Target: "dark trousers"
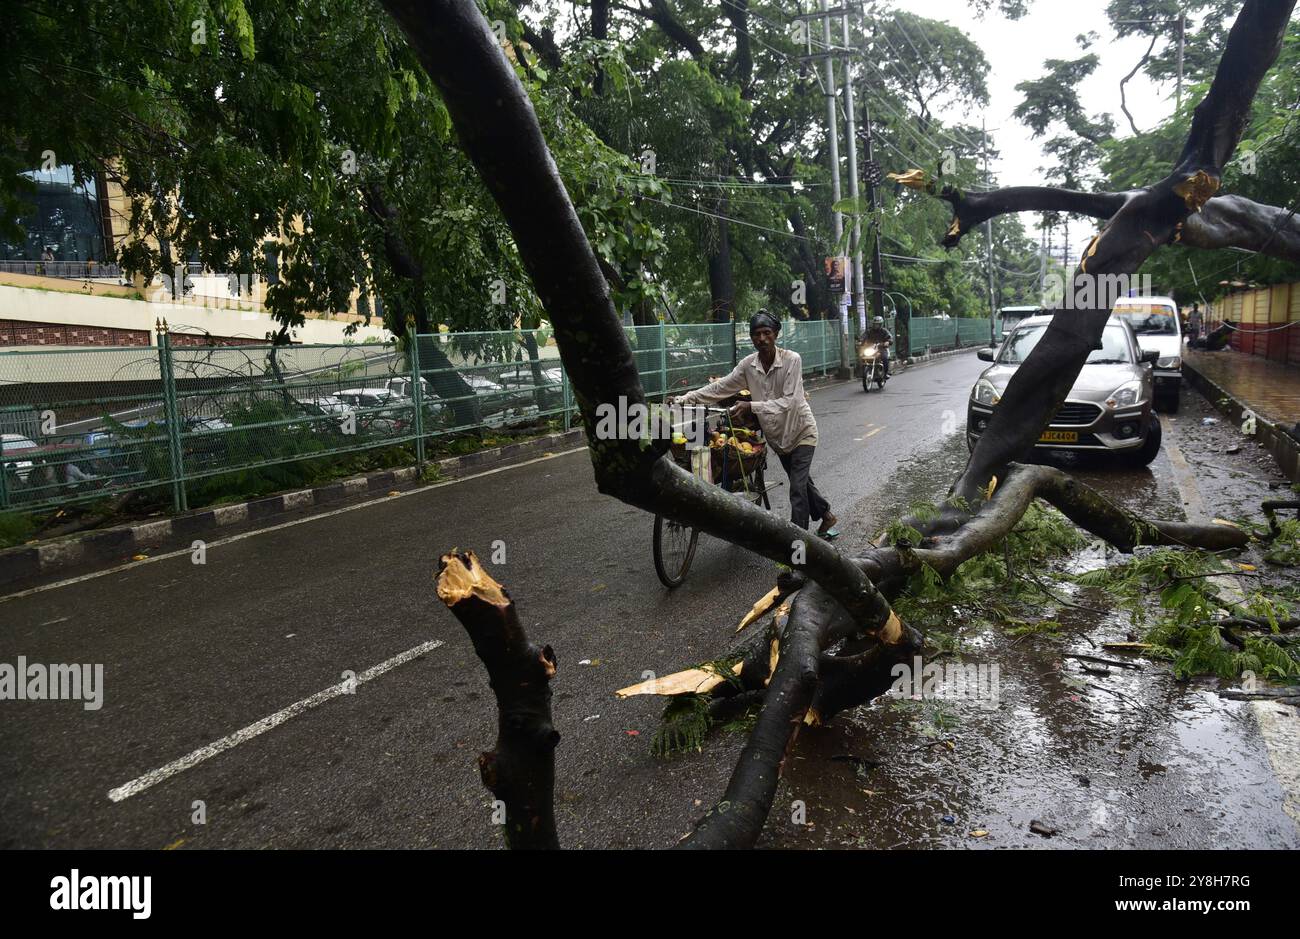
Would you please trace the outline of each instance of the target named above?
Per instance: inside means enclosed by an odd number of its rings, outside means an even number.
[[[791,518],[793,524],[802,528],[808,528],[810,519],[824,519],[831,509],[829,503],[816,487],[810,476],[810,469],[815,451],[815,446],[798,446],[789,454],[778,454],[779,459],[789,478],[790,488]]]

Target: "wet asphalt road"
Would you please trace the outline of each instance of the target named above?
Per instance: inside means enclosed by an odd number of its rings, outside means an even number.
[[[668,847],[721,792],[742,742],[737,734],[715,733],[704,753],[662,762],[647,752],[661,706],[651,699],[616,702],[611,693],[653,669],[660,674],[712,658],[726,648],[739,618],[771,581],[771,564],[704,537],[686,586],[669,594],[655,579],[650,556],[651,519],[596,493],[585,450],[226,543],[212,543],[201,567],[186,555],[0,602],[0,661],[104,663],[105,704],[89,712],[76,702],[0,702],[0,847],[492,847],[500,842],[474,758],[495,736],[495,711],[485,676],[462,629],[434,597],[431,574],[440,552],[470,547],[486,558],[501,540],[507,560],[492,572],[512,591],[531,635],[556,649],[557,816],[566,847]],[[1070,759],[1035,769],[1034,740],[1044,740],[1091,764],[1122,713],[1055,718],[1045,713],[1031,681],[1014,678],[1014,707],[970,728],[995,751],[958,773],[906,756],[917,743],[903,718],[859,712],[841,724],[804,735],[782,798],[804,798],[822,826],[769,826],[769,845],[936,844],[934,809],[980,810],[1011,837],[1030,792],[1056,792],[1055,804],[1075,794],[1042,774],[1071,773]],[[882,393],[864,394],[856,383],[830,385],[810,396],[822,432],[813,477],[835,507],[848,547],[862,546],[884,526],[893,505],[940,494],[964,456],[964,406],[980,362],[965,355],[896,376]],[[1224,823],[1189,825],[1193,843],[1234,829],[1233,846],[1297,843],[1272,802],[1276,789],[1248,727],[1232,745],[1234,766],[1249,768],[1252,798]],[[263,720],[383,662],[390,669],[263,732],[252,729],[222,751],[116,802],[109,792]],[[888,777],[844,788],[843,766],[828,757],[868,738]],[[1178,511],[1178,497],[1161,480],[1163,455],[1154,468],[1115,486],[1144,507]],[[1162,844],[1140,822],[1106,827],[1097,807],[1079,811],[1102,832],[1077,844]],[[1147,765],[1160,765],[1163,785],[1176,761],[1155,754],[1112,769],[1133,792]],[[1174,742],[1166,720],[1152,719],[1122,738]],[[1047,667],[1032,643],[1017,649],[1027,675]],[[1234,711],[1219,703],[1212,710],[1228,735]],[[774,510],[788,511],[784,486],[774,493]],[[943,788],[935,779],[961,780],[964,789]],[[1015,716],[1034,717],[1035,738]],[[986,784],[980,767],[1002,767]],[[192,822],[199,801],[207,823]]]

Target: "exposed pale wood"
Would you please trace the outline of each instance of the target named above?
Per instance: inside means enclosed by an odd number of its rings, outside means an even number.
[[[653,678],[618,690],[614,693],[618,699],[641,695],[652,695],[673,696],[687,694],[707,694],[727,679],[710,667],[689,669],[659,678]],[[731,668],[733,675],[741,674],[744,662],[740,662]]]
[[[777,602],[781,594],[781,588],[777,585],[756,602],[741,621],[736,630],[737,634],[766,614]]]

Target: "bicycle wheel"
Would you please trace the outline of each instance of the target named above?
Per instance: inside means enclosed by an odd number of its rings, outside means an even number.
[[[653,550],[656,573],[663,584],[671,589],[683,583],[695,553],[699,535],[698,530],[675,522],[656,514],[654,523]]]

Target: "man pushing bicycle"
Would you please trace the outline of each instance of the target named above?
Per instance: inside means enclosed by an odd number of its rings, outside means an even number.
[[[810,471],[818,438],[817,424],[804,393],[801,358],[797,352],[778,347],[777,340],[781,327],[780,319],[765,310],[759,310],[749,321],[751,339],[756,351],[742,359],[730,374],[702,388],[677,398],[676,403],[682,406],[715,404],[747,389],[751,400],[738,402],[731,411],[735,417],[754,416],[770,446],[776,453],[790,480],[791,521],[797,526],[807,529],[811,519],[821,519],[817,535],[829,540],[839,536],[836,527],[837,517],[831,512],[829,503],[812,482]]]

